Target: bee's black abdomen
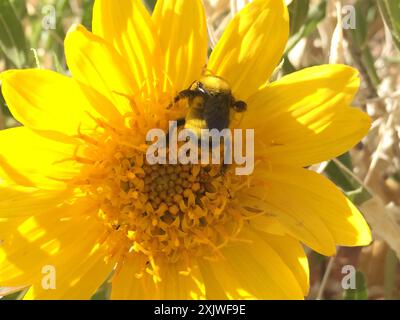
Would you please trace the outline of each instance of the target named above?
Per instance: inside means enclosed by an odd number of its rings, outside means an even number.
[[[229,127],[230,113],[230,103],[231,97],[228,95],[218,95],[214,96],[209,96],[205,102],[204,107],[204,119],[206,120],[207,126],[210,130],[212,129],[216,129],[220,131]]]

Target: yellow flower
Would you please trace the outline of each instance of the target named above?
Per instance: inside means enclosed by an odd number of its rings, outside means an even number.
[[[280,60],[288,37],[288,12],[283,0],[256,0],[244,8],[230,23],[208,60],[207,70],[229,81],[235,98],[245,101],[248,107],[240,123],[241,128],[255,128],[255,172],[249,177],[237,176],[229,168],[224,175],[218,166],[180,165],[148,165],[144,158],[146,133],[152,128],[168,129],[168,121],[179,117],[185,110],[182,104],[170,109],[166,108],[176,94],[201,76],[206,60],[208,42],[205,15],[201,0],[159,0],[151,17],[140,0],[95,0],[92,34],[82,26],[73,27],[65,41],[65,53],[72,78],[46,70],[12,70],[1,74],[3,94],[12,113],[24,126],[2,131],[0,135],[0,240],[0,286],[30,285],[26,298],[45,299],[88,299],[111,274],[113,299],[272,298],[300,299],[307,295],[309,283],[308,266],[301,242],[324,255],[334,255],[336,245],[353,246],[370,244],[371,238],[369,228],[360,213],[330,181],[304,167],[338,156],[356,144],[368,132],[370,121],[367,115],[349,106],[360,84],[356,70],[342,65],[322,65],[293,73],[271,84],[269,79]],[[55,290],[42,287],[44,266],[52,266],[56,272]]]

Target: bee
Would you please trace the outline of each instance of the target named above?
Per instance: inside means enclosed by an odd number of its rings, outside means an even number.
[[[243,101],[234,99],[229,84],[223,79],[217,76],[211,75],[205,75],[198,80],[194,81],[189,88],[178,93],[173,102],[167,107],[170,108],[182,99],[188,99],[188,111],[185,118],[178,119],[178,126],[184,125],[184,128],[193,131],[199,138],[202,129],[216,129],[220,131],[229,127],[231,115],[231,110],[238,112],[244,112],[247,108],[247,104]]]

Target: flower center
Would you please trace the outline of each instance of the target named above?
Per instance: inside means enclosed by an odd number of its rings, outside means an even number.
[[[146,160],[146,152],[148,145],[144,143],[144,136],[139,134],[146,131],[131,127],[117,128],[99,123],[102,130],[95,138],[79,135],[90,145],[85,152],[93,160],[89,161],[79,183],[88,196],[92,198],[98,206],[99,218],[104,224],[106,231],[105,241],[110,251],[108,259],[115,259],[119,262],[128,255],[133,254],[140,255],[143,262],[143,269],[156,276],[158,263],[173,263],[199,257],[215,258],[220,255],[219,251],[224,245],[237,236],[245,219],[235,202],[234,196],[246,183],[247,179],[234,175],[234,169],[220,164],[161,164],[149,165]],[[130,127],[139,124],[131,121]],[[149,264],[152,268],[149,272]]]
[[[105,183],[111,191],[101,203],[102,218],[112,231],[123,235],[130,251],[136,252],[147,255],[149,260],[163,258],[170,262],[175,262],[184,256],[213,255],[215,250],[225,241],[228,234],[232,234],[238,225],[230,231],[226,230],[228,223],[233,221],[230,213],[225,210],[229,197],[226,179],[221,173],[220,166],[180,165],[147,165],[139,156],[134,159],[124,157],[120,159],[121,166],[111,171]],[[104,193],[104,187],[96,192]]]

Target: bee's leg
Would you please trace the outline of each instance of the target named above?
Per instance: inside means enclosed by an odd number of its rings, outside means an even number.
[[[183,99],[187,98],[191,99],[199,95],[199,93],[189,89],[187,89],[178,93],[178,95],[174,98],[173,102],[168,105],[167,108],[168,109],[169,109],[178,102]]]
[[[185,125],[185,118],[181,118],[176,120],[177,122],[177,126],[180,127],[184,125]]]
[[[247,110],[247,105],[244,101],[238,100],[240,101],[235,101],[232,106],[233,109],[237,112],[243,112]]]

